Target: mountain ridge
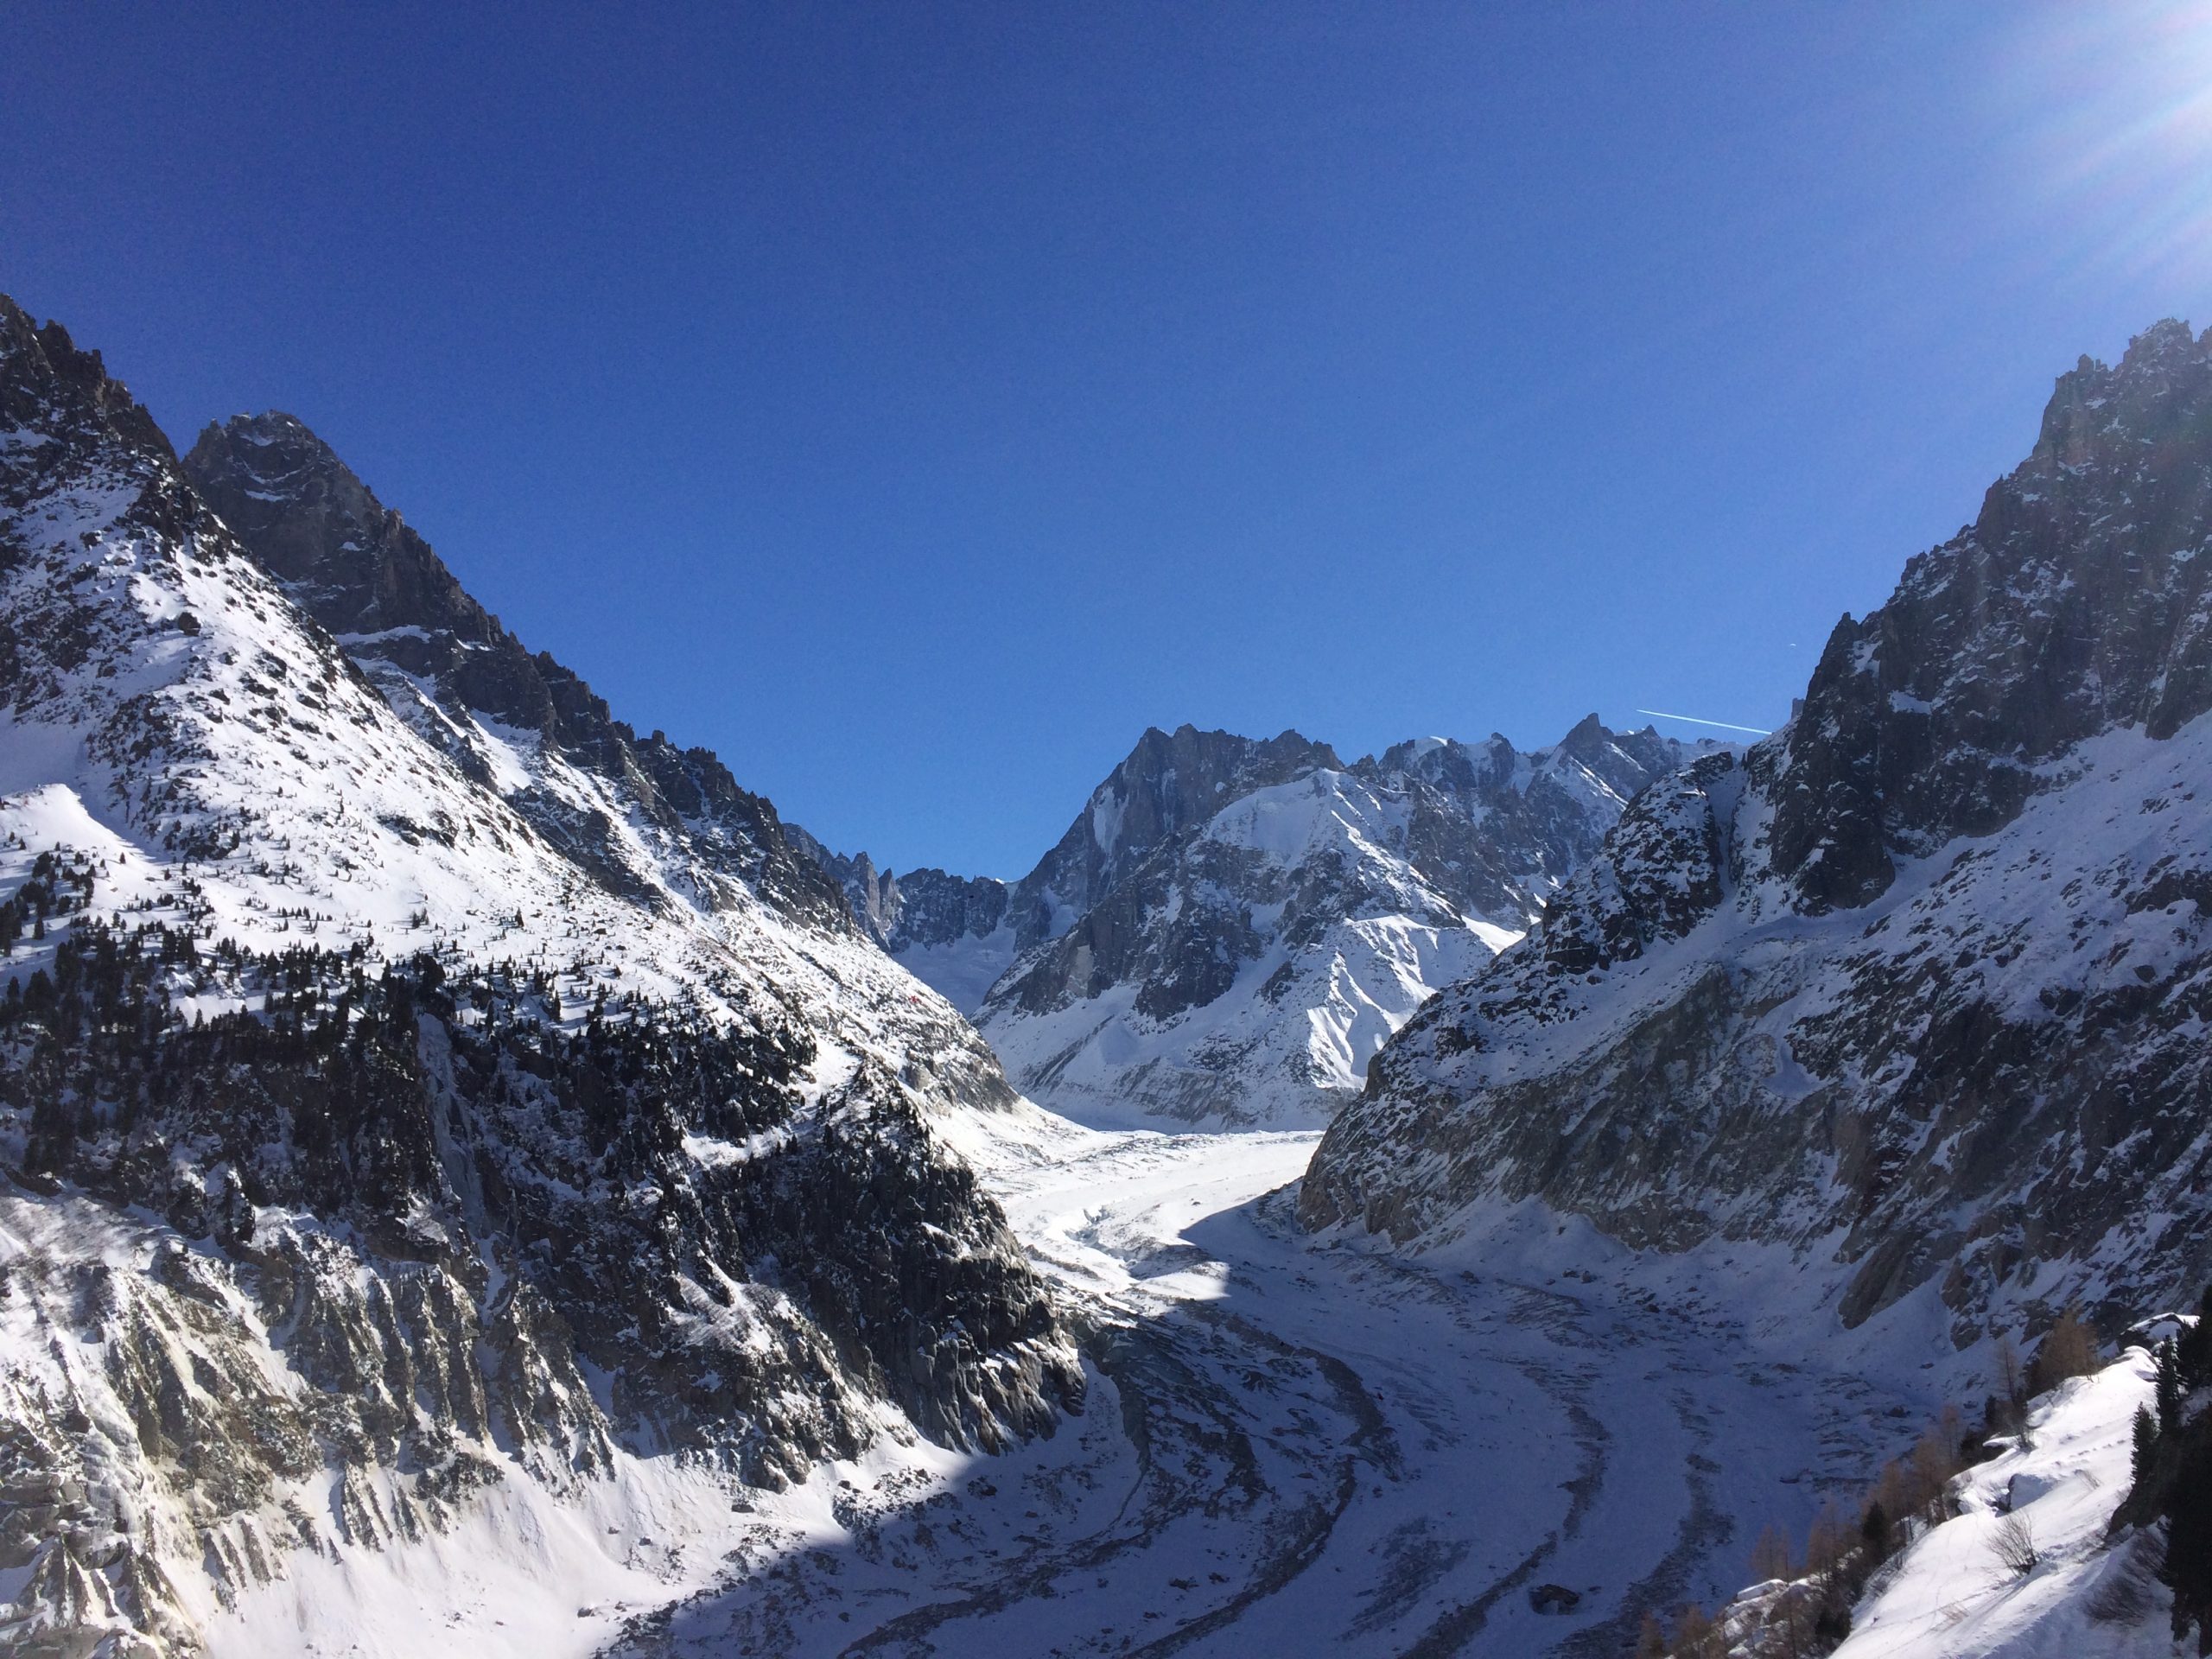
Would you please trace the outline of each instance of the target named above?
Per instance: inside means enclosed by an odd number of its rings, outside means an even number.
[[[1837,626],[1794,720],[1739,758],[1715,755],[1639,799],[1524,943],[1424,1009],[1380,1056],[1367,1090],[1325,1135],[1300,1194],[1305,1224],[1383,1233],[1407,1249],[1478,1240],[1510,1208],[1533,1199],[1640,1248],[1679,1251],[1710,1240],[1782,1244],[1820,1279],[1819,1314],[1853,1327],[1910,1300],[1965,1350],[2015,1316],[2046,1322],[2069,1296],[2115,1316],[2171,1298],[2212,1266],[2212,1224],[2197,1202],[2212,1163],[2201,1030],[2212,979],[2212,808],[2199,786],[2211,767],[2212,340],[2167,321],[2139,335],[2116,368],[2086,360],[2058,381],[2034,452],[1990,491],[1976,523],[1909,563],[1889,603]]]
[[[772,803],[741,788],[710,750],[679,748],[658,730],[642,740],[581,677],[545,652],[532,652],[471,595],[423,539],[296,416],[273,412],[208,424],[180,462],[197,489],[304,610],[340,639],[354,659],[431,683],[440,705],[533,732],[616,782],[622,793],[666,829],[699,819],[721,826],[748,884],[785,912],[819,925],[834,924],[843,910],[812,860],[793,855]],[[525,804],[530,815],[605,880],[633,887],[602,825],[537,791]],[[492,777],[484,758],[465,742],[449,741],[448,753],[480,783]],[[452,728],[426,721],[419,730],[451,740]]]
[[[1441,739],[1410,740],[1346,765],[1332,747],[1291,730],[1265,740],[1191,727],[1147,728],[1029,874],[1014,882],[963,881],[934,870],[899,876],[812,844],[864,926],[896,957],[974,1016],[1022,1090],[1058,1110],[1289,1124],[1321,1121],[1356,1088],[1370,1052],[1428,995],[1525,928],[1636,791],[1687,759],[1726,747],[1608,730],[1593,713],[1550,747],[1523,753],[1497,734],[1478,747]]]
[[[315,488],[263,491],[254,534],[300,533],[266,568],[197,490],[166,439],[99,359],[0,301],[0,1647],[191,1655],[211,1625],[311,1554],[363,1569],[385,1550],[587,1501],[632,1521],[681,1497],[688,1536],[711,1540],[748,1483],[788,1484],[829,1458],[921,1442],[985,1449],[1048,1432],[1084,1398],[1083,1366],[1028,1259],[935,1124],[1013,1105],[1002,1072],[966,1023],[859,936],[830,883],[786,845],[772,808],[703,760],[619,726],[574,676],[521,650],[339,463],[302,448]],[[376,637],[347,643],[294,601],[293,590]],[[299,551],[362,556],[318,573]]]

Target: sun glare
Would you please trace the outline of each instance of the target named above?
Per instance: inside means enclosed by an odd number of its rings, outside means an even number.
[[[2049,12],[2043,26],[2031,32],[2002,80],[2013,123],[2029,138],[2040,186],[2065,213],[2078,233],[2071,260],[2084,274],[2120,272],[2183,280],[2212,275],[2212,0],[2138,0],[2133,3],[2065,6]]]

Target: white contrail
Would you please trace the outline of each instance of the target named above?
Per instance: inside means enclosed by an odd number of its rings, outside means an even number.
[[[1644,709],[1638,709],[1634,711],[1652,716],[1706,726],[1761,734],[1771,734],[1770,728],[1759,728],[1732,722],[1725,722],[1677,715]]]

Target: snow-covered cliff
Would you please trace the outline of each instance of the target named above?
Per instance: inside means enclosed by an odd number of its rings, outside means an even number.
[[[1892,600],[1865,620],[1839,624],[1794,721],[1744,756],[1713,755],[1643,795],[1524,942],[1426,1007],[1381,1055],[1364,1094],[1330,1128],[1302,1188],[1306,1224],[1370,1230],[1408,1245],[1479,1231],[1502,1206],[1532,1198],[1637,1245],[1676,1250],[1712,1238],[1781,1243],[1819,1266],[1831,1300],[1804,1314],[1854,1325],[1918,1289],[1936,1297],[1957,1344],[2080,1296],[2095,1309],[2157,1306],[2212,1269],[2212,1080],[2203,1033],[2212,996],[2212,341],[2170,321],[2139,336],[2116,369],[2087,361],[2061,379],[2032,455],[1990,491],[1977,523],[1910,563]]]

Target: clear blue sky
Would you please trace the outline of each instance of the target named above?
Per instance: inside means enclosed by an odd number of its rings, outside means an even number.
[[[1586,711],[1635,724],[1639,705],[1768,727],[1782,719],[1838,614],[1879,603],[1907,555],[1951,534],[2030,443],[2053,376],[2169,313],[2212,322],[2212,10],[2197,5],[808,5],[601,8],[116,6],[12,7],[0,56],[0,287],[100,348],[181,445],[208,416],[281,406],[318,428],[520,635],[582,671],[632,723],[705,745],[831,843],[892,863],[1019,874],[1148,722],[1307,732],[1351,756],[1415,734],[1552,741]]]

